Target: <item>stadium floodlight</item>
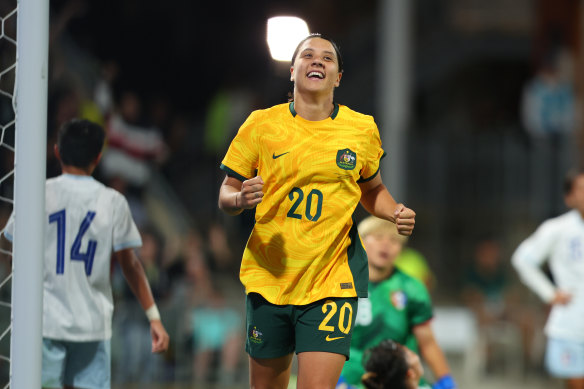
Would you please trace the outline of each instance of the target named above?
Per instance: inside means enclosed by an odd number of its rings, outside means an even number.
[[[268,19],[267,24],[267,42],[272,58],[277,61],[290,61],[296,47],[301,40],[309,35],[309,31],[307,23],[303,20],[297,17],[287,16],[279,16]]]

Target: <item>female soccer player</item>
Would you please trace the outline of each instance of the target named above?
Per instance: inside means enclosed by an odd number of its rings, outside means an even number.
[[[375,346],[386,339],[391,339],[406,346],[414,352],[419,353],[427,364],[436,379],[436,383],[432,387],[436,389],[454,389],[456,385],[450,374],[450,369],[442,351],[435,339],[430,323],[432,316],[432,306],[430,297],[424,285],[419,281],[401,271],[393,265],[407,238],[398,234],[395,225],[385,220],[370,216],[359,224],[358,229],[369,258],[369,296],[359,300],[359,308],[354,328],[351,346],[351,358],[345,365],[342,372],[343,380],[352,385],[358,385],[364,372],[361,357],[365,350]],[[422,379],[419,388],[430,388]]]
[[[383,155],[378,129],[372,117],[355,112],[333,101],[334,89],[339,86],[343,72],[343,63],[337,44],[319,35],[312,35],[300,42],[293,56],[290,71],[291,79],[294,83],[293,101],[253,112],[241,126],[220,166],[228,174],[220,188],[219,207],[231,216],[256,206],[255,225],[243,254],[240,277],[247,294],[247,321],[246,350],[250,357],[250,383],[252,388],[287,388],[293,353],[298,355],[298,388],[334,388],[349,352],[352,328],[357,307],[357,296],[367,296],[367,259],[351,217],[359,201],[371,213],[395,223],[401,234],[410,235],[415,224],[415,213],[393,199],[378,174],[380,160]]]

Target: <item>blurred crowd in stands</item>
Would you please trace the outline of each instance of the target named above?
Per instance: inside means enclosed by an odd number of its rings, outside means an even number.
[[[95,178],[125,195],[144,242],[139,254],[171,339],[171,349],[164,355],[153,355],[150,350],[150,327],[141,307],[124,280],[117,263],[112,263],[112,282],[115,300],[114,333],[112,344],[113,384],[137,383],[144,389],[151,383],[180,381],[234,383],[245,378],[244,353],[244,291],[238,279],[239,252],[244,244],[240,226],[229,228],[220,218],[215,199],[220,182],[219,157],[233,133],[221,132],[238,127],[232,122],[244,120],[233,115],[251,111],[246,93],[231,96],[227,93],[220,94],[211,106],[208,118],[198,120],[175,110],[165,96],[153,94],[145,95],[125,82],[117,61],[101,61],[90,51],[79,46],[67,31],[67,24],[85,13],[89,4],[81,0],[72,0],[61,4],[56,13],[52,9],[50,26],[47,137],[47,179],[62,173],[53,149],[60,126],[73,118],[84,118],[100,124],[106,129],[107,143]],[[9,172],[13,167],[13,153],[3,153],[3,171]],[[10,260],[0,262],[0,280],[4,280],[11,270]],[[12,105],[2,101],[0,116],[6,118],[12,114]],[[5,225],[11,208],[3,205],[0,224]],[[10,287],[1,288],[2,300],[9,299]],[[2,324],[10,315],[2,315]],[[3,352],[9,344],[3,340]]]

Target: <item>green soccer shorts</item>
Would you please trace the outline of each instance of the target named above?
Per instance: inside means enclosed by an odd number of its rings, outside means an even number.
[[[305,305],[277,305],[270,303],[257,293],[249,293],[246,299],[247,320],[246,351],[253,358],[276,358],[295,352],[297,353],[315,351],[343,354],[348,360],[353,327],[357,311],[357,298],[328,298]]]

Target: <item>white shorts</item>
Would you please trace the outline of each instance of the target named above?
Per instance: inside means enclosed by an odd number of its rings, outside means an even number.
[[[580,342],[558,339],[549,338],[547,344],[545,359],[545,363],[548,370],[551,375],[558,378],[580,378],[584,377],[584,342]]]
[[[60,388],[67,386],[90,389],[110,389],[111,383],[111,345],[110,340],[86,342],[69,342],[43,338],[42,367],[42,388]]]

